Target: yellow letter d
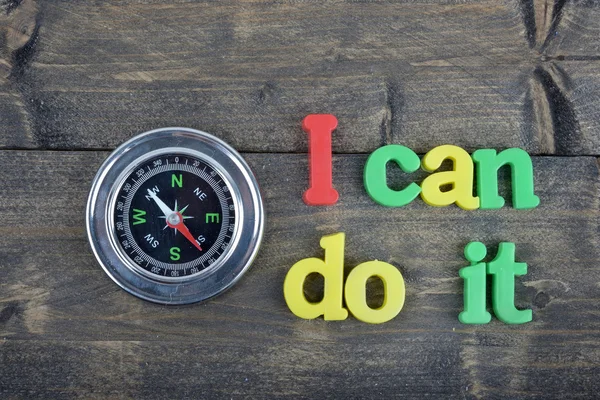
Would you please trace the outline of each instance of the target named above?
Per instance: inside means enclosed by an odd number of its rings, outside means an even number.
[[[299,261],[291,267],[284,281],[284,296],[289,309],[297,316],[304,319],[314,319],[323,314],[325,320],[343,320],[347,318],[349,312],[342,307],[344,247],[345,233],[336,233],[321,238],[320,245],[325,251],[325,259],[307,258]],[[304,295],[304,283],[307,276],[312,273],[317,273],[322,275],[324,279],[324,292],[323,299],[317,303],[309,302]]]

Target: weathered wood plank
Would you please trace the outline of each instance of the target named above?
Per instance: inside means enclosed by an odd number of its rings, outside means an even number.
[[[547,9],[548,19],[547,28],[547,36],[543,42],[543,51],[551,57],[562,58],[572,60],[600,60],[600,54],[600,13],[600,4],[597,0],[581,1],[561,1],[546,1],[552,4]]]
[[[37,27],[36,20],[38,9],[34,0],[24,0],[19,2],[11,1],[0,1],[0,147],[4,148],[19,147],[30,147],[35,146],[31,132],[28,110],[20,91],[20,84],[16,78],[21,74],[34,43],[37,36]]]
[[[431,145],[451,141],[470,150],[481,147],[523,147],[533,154],[570,154],[576,151],[549,146],[546,142],[554,134],[551,117],[530,111],[544,98],[544,91],[536,90],[533,73],[541,58],[536,49],[530,49],[521,3],[486,0],[456,4],[438,3],[388,2],[366,3],[329,1],[316,3],[230,2],[174,3],[168,2],[101,4],[49,2],[40,7],[39,37],[21,74],[15,78],[28,113],[31,134],[27,145],[40,148],[75,148],[110,149],[140,131],[171,125],[188,126],[217,134],[242,151],[301,152],[306,150],[305,134],[299,129],[301,119],[310,112],[327,112],[336,114],[341,122],[332,147],[337,153],[369,152],[385,143],[405,143],[424,154]],[[600,154],[595,142],[577,150],[578,154]],[[22,142],[22,135],[8,133],[4,146]]]
[[[0,110],[1,115],[0,122],[0,147],[5,148],[15,148],[30,147],[34,146],[29,133],[29,123],[27,120],[27,112],[22,102],[21,97],[18,92],[9,88],[9,83],[2,84],[0,79]]]
[[[561,68],[556,68],[556,82],[562,93],[556,93],[553,99],[556,107],[565,110],[571,108],[572,112],[562,113],[563,117],[557,125],[563,133],[556,136],[560,141],[573,150],[573,154],[580,154],[587,148],[600,148],[600,62],[590,61],[568,61],[560,64]]]
[[[375,204],[362,189],[363,155],[334,156],[334,182],[341,194],[340,203],[331,207],[306,207],[300,197],[307,184],[306,155],[251,154],[246,156],[256,173],[265,199],[268,219],[265,243],[251,271],[230,291],[207,304],[168,308],[138,300],[118,288],[101,270],[87,246],[83,214],[89,183],[106,152],[64,152],[0,151],[0,163],[11,166],[11,174],[0,174],[0,359],[0,390],[7,395],[31,397],[198,397],[198,392],[210,397],[345,397],[400,396],[404,397],[569,398],[585,396],[600,391],[600,323],[597,306],[600,281],[600,186],[598,160],[592,157],[535,157],[536,192],[542,200],[539,208],[527,211],[511,209],[468,212],[455,207],[431,208],[418,199],[405,208],[387,209]],[[350,318],[344,322],[306,321],[296,318],[287,310],[282,293],[283,278],[291,265],[302,258],[323,255],[317,244],[321,235],[346,231],[346,273],[359,263],[377,258],[399,267],[407,283],[407,303],[398,318],[376,327]],[[494,320],[487,326],[465,326],[456,319],[462,307],[462,286],[457,270],[466,265],[461,249],[472,239],[485,242],[493,255],[500,240],[516,242],[518,260],[529,263],[529,274],[517,280],[516,305],[534,309],[533,322],[512,327]],[[410,177],[391,173],[392,185],[404,185]],[[378,287],[371,287],[370,298],[378,297]]]

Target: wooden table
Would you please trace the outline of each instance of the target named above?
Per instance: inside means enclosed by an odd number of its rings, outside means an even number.
[[[349,1],[64,1],[0,0],[0,347],[0,398],[320,398],[593,398],[600,392],[600,178],[600,4],[597,0]],[[204,130],[222,138],[242,152],[259,178],[268,218],[264,243],[252,268],[231,291],[205,304],[176,307],[160,306],[136,299],[117,287],[99,267],[87,242],[84,217],[85,199],[96,170],[112,149],[137,133],[174,124]],[[418,199],[404,208],[387,209],[373,202],[362,187],[362,172],[367,155],[384,144],[401,143],[420,154],[447,142],[467,149],[522,147],[533,156],[536,190],[542,205],[532,210],[503,209],[467,211],[455,207],[433,208]],[[406,306],[394,320],[380,325],[365,324],[351,317],[341,322],[297,319],[287,308],[282,293],[284,275],[298,259],[323,256],[318,244],[321,235],[346,232],[346,273],[361,262],[379,258],[399,268],[407,284]],[[516,306],[533,309],[533,322],[514,326],[496,320],[481,326],[463,325],[456,319],[463,306],[459,269],[468,264],[461,254],[466,242],[482,240],[494,255],[500,241],[516,242],[518,260],[529,264],[529,273],[516,281]],[[340,121],[334,136],[334,184],[342,196],[334,207],[307,207],[300,198],[308,184],[306,136],[299,123],[308,113],[334,113]],[[398,189],[415,178],[391,169],[389,180]],[[371,299],[381,298],[381,288],[374,283],[367,288]],[[508,174],[504,174],[501,192],[509,197]]]

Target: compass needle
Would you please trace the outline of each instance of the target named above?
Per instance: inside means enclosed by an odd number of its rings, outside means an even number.
[[[159,207],[163,213],[165,217],[167,217],[174,212],[159,198],[153,190],[147,189],[148,195],[151,199],[155,201],[155,202]]]
[[[171,227],[181,232],[186,239],[191,243],[200,251],[203,251],[197,240],[193,236],[183,222],[183,216],[178,212],[171,215],[172,218],[167,218],[167,224]]]

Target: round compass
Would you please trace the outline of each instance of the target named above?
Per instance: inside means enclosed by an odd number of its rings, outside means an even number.
[[[257,252],[262,238],[264,223],[264,210],[256,181],[249,167],[237,152],[221,140],[203,132],[185,128],[165,128],[144,133],[128,141],[115,150],[101,166],[94,180],[87,204],[87,227],[89,240],[96,257],[107,274],[123,289],[141,298],[162,304],[185,304],[201,301],[216,295],[233,285],[249,267]]]

